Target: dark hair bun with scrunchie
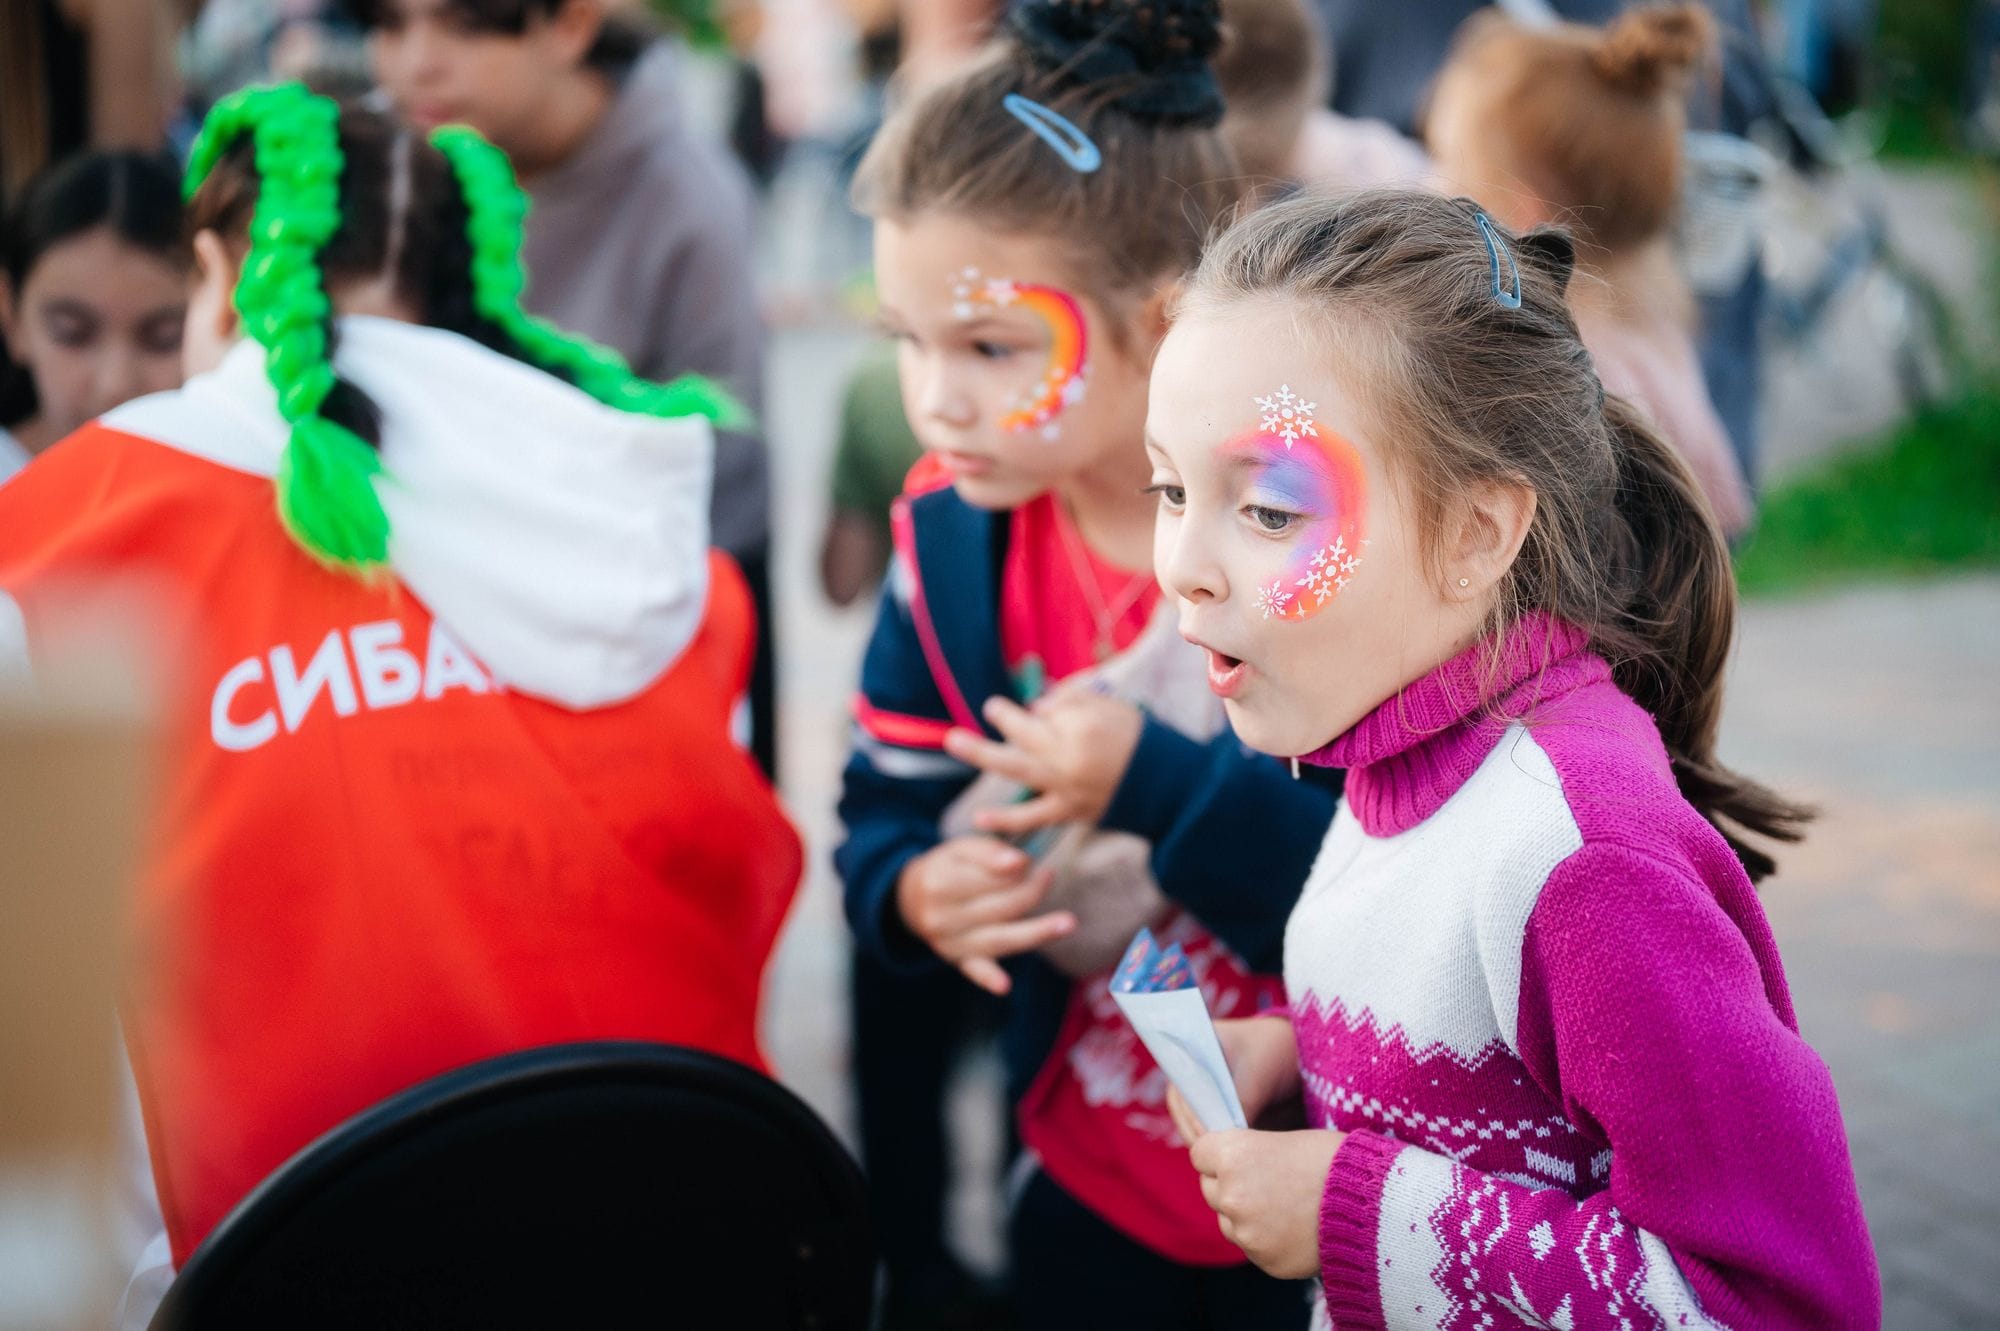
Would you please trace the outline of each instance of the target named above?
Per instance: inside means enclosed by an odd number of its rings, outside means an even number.
[[[1030,0],[1012,7],[1006,27],[1035,63],[1072,85],[1130,83],[1130,90],[1112,98],[1112,104],[1137,119],[1171,126],[1212,127],[1222,120],[1225,102],[1210,62],[1221,45],[1221,15],[1218,0]]]

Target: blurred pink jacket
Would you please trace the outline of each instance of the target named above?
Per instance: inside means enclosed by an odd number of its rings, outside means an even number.
[[[1673,318],[1642,319],[1610,316],[1593,311],[1577,311],[1577,320],[1584,344],[1590,352],[1606,391],[1629,398],[1647,414],[1690,466],[1727,537],[1734,538],[1748,529],[1752,514],[1748,488],[1725,429],[1712,405],[1690,334]]]

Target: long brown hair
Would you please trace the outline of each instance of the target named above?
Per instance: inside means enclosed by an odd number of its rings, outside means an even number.
[[[1531,527],[1483,628],[1490,648],[1505,642],[1520,617],[1539,610],[1583,629],[1622,689],[1653,715],[1682,793],[1727,839],[1754,881],[1775,866],[1744,834],[1795,842],[1811,812],[1723,766],[1714,755],[1725,665],[1736,615],[1734,580],[1723,536],[1686,464],[1627,401],[1605,394],[1564,300],[1576,256],[1567,232],[1547,228],[1517,237],[1489,221],[1507,258],[1490,257],[1474,203],[1412,192],[1379,191],[1341,200],[1302,198],[1265,208],[1228,230],[1206,253],[1180,303],[1185,314],[1276,296],[1292,300],[1337,347],[1364,357],[1363,396],[1391,453],[1390,464],[1413,498],[1421,541],[1436,556],[1448,519],[1486,485],[1526,485],[1537,497]],[[1517,266],[1520,303],[1513,309],[1498,298]]]
[[[1497,10],[1481,10],[1463,24],[1438,79],[1438,96],[1456,92],[1472,99],[1474,131],[1484,150],[1548,204],[1562,211],[1564,221],[1585,244],[1616,252],[1644,243],[1666,231],[1679,200],[1686,124],[1685,95],[1690,81],[1715,49],[1716,24],[1701,3],[1636,6],[1602,28],[1570,23],[1531,28]]]
[[[1066,247],[1078,284],[1106,305],[1191,269],[1202,242],[1241,197],[1235,162],[1216,128],[1224,113],[1221,93],[1209,63],[1220,43],[1219,5],[1214,0],[1032,0],[1013,9],[1001,38],[968,69],[896,109],[875,138],[857,171],[853,200],[864,214],[902,219],[939,208],[1007,233],[1048,237]],[[1005,108],[1008,95],[1025,97],[1069,120],[1097,146],[1103,162],[1092,172],[1074,169]]]

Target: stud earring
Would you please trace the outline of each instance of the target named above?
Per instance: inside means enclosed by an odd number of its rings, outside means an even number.
[[[1459,588],[1465,588],[1469,587],[1469,578],[1465,577],[1460,577],[1457,581]]]

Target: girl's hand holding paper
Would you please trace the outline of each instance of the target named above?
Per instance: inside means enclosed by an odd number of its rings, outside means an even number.
[[[1191,1160],[1200,1175],[1204,1197],[1217,1214],[1221,1232],[1265,1272],[1277,1278],[1296,1279],[1319,1274],[1319,1219],[1328,1173],[1345,1134],[1330,1130],[1279,1132],[1225,1130],[1205,1132],[1191,1149]]]
[[[1200,1176],[1204,1198],[1217,1213],[1221,1232],[1266,1273],[1289,1280],[1317,1274],[1319,1214],[1327,1173],[1345,1133],[1325,1130],[1274,1132],[1248,1130],[1245,1122],[1298,1091],[1296,1037],[1288,1018],[1266,1017],[1211,1023],[1178,946],[1160,951],[1147,931],[1141,931],[1112,980],[1112,993],[1169,1078],[1168,1105],[1177,1129],[1191,1145],[1190,1158]],[[1178,1007],[1147,1006],[1171,999]],[[1194,1036],[1189,1031],[1197,1019],[1202,1029]]]

